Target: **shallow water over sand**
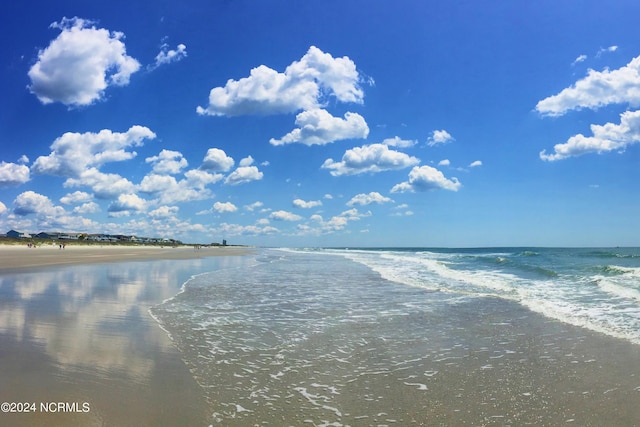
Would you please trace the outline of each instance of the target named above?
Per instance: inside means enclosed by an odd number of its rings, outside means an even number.
[[[227,269],[195,277],[185,285],[184,292],[151,310],[178,346],[195,378],[202,387],[211,409],[211,423],[223,425],[523,425],[634,425],[640,417],[637,401],[640,396],[640,356],[637,345],[544,317],[508,299],[441,292],[387,281],[369,268],[341,257],[299,253],[265,252],[254,265]]]

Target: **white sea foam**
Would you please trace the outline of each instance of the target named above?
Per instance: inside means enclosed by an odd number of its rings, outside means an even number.
[[[618,297],[630,299],[640,302],[640,292],[638,289],[630,287],[628,281],[621,283],[619,279],[615,277],[613,278],[609,278],[602,276],[596,276],[595,279],[601,289],[610,294]]]
[[[504,268],[500,270],[489,269],[486,265],[474,264],[474,256],[467,254],[445,253],[426,251],[403,251],[331,250],[332,255],[341,255],[353,261],[366,265],[385,279],[399,283],[445,293],[476,297],[496,297],[515,301],[538,313],[563,322],[634,342],[640,344],[640,309],[637,305],[640,300],[640,267],[608,266],[612,276],[592,275],[585,271],[581,274],[556,274],[553,265],[520,265],[524,270],[545,273],[544,278],[533,278],[519,275],[516,270],[507,271],[510,255],[516,260],[532,258],[539,259],[541,253],[529,251],[513,254],[501,252],[483,253],[475,259],[485,259],[495,257]],[[611,297],[632,301],[633,305],[617,302]]]

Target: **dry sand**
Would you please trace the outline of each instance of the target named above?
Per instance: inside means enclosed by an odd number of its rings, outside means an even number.
[[[96,245],[68,244],[61,250],[58,245],[46,245],[30,248],[25,245],[0,245],[0,274],[15,270],[62,265],[95,263],[161,259],[184,259],[219,256],[244,255],[251,252],[251,248],[235,247],[204,247],[197,249],[188,246],[172,247],[113,245],[100,246]]]

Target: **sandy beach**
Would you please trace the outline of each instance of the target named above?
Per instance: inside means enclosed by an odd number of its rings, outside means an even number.
[[[173,248],[114,246],[108,247],[68,245],[65,249],[53,247],[0,246],[0,400],[3,404],[0,425],[25,426],[145,426],[208,425],[209,409],[201,388],[194,380],[180,353],[149,312],[150,308],[177,294],[182,284],[194,274],[215,269],[239,266],[249,257],[235,256],[250,252],[240,248]]]
[[[106,246],[74,244],[67,244],[63,250],[57,245],[43,245],[32,249],[26,245],[0,245],[0,273],[42,267],[62,265],[130,261],[161,259],[187,259],[214,256],[227,256],[244,255],[250,252],[251,248],[233,247],[204,247],[197,249],[186,246],[172,247],[113,245]]]
[[[65,249],[14,247],[0,249],[5,268],[0,271],[0,404],[0,426],[133,426],[362,425],[477,426],[638,425],[640,384],[638,344],[547,317],[505,298],[436,291],[387,280],[367,266],[336,255],[236,248],[69,247]],[[388,268],[406,268],[414,254],[405,255]],[[558,289],[558,278],[549,278]]]

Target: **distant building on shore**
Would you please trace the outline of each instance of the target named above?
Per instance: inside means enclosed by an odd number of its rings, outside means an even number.
[[[183,244],[180,240],[165,238],[138,237],[133,235],[120,235],[98,234],[74,233],[50,232],[42,232],[32,235],[25,232],[14,230],[10,230],[3,236],[7,238],[28,239],[34,238],[44,240],[62,240],[85,241],[107,243],[123,243],[121,242],[144,244],[179,245]]]
[[[6,233],[6,237],[11,238],[30,238],[33,237],[29,234],[25,232],[23,232],[17,231],[12,229]]]

